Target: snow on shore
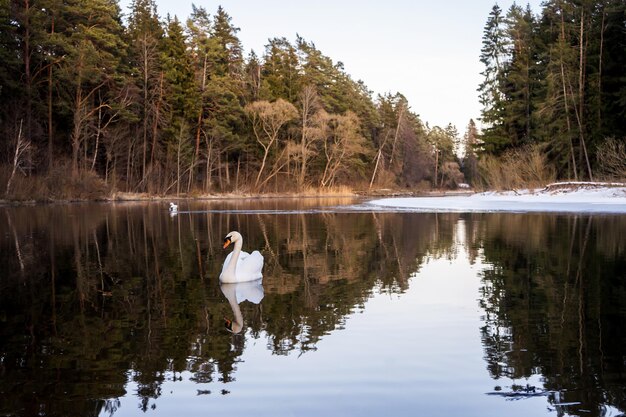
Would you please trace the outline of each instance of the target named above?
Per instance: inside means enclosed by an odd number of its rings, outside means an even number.
[[[626,213],[626,184],[568,182],[551,184],[542,189],[479,193],[467,196],[421,197],[399,198],[387,198],[370,201],[370,205],[409,211],[442,212],[575,212],[598,213]]]

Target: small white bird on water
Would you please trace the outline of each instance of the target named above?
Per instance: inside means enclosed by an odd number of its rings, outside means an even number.
[[[170,202],[169,211],[172,213],[176,213],[178,210],[178,206],[172,202]]]

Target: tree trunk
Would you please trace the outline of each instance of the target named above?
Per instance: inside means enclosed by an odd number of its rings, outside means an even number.
[[[584,7],[581,11],[580,33],[579,64],[579,128],[580,138],[583,154],[586,164],[589,180],[593,181],[593,176],[585,142],[584,133],[584,111],[585,97],[584,93],[585,73],[585,59],[586,49],[584,46],[586,42],[585,40],[584,25]]]
[[[79,169],[78,168],[78,158],[80,147],[82,123],[83,102],[82,93],[82,89],[79,82],[75,95],[73,123],[73,128],[71,136],[72,148],[72,175],[74,178],[78,176]]]
[[[48,138],[48,169],[50,170],[52,167],[54,149],[53,148],[53,133],[52,110],[52,94],[53,84],[52,79],[53,67],[52,63],[49,63],[48,70],[48,83],[47,100]],[[50,35],[53,36],[55,31],[55,25],[54,14],[51,21],[51,31]]]
[[[181,167],[180,166],[181,162],[180,159],[181,159],[183,132],[183,124],[181,121],[181,126],[180,128],[177,146],[177,169],[176,188],[176,192],[177,198],[180,194],[180,190],[181,176],[180,171]]]
[[[239,188],[240,167],[240,156],[237,160],[236,181],[235,179],[235,190],[237,191]]]
[[[301,169],[300,174],[298,178],[298,188],[303,189],[306,174],[307,162],[306,151],[307,153],[307,132],[309,116],[310,106],[311,105],[308,86],[304,89],[302,95],[302,121],[301,130],[302,128],[301,137]]]
[[[401,124],[404,108],[404,106],[401,106],[398,116],[397,124],[394,136],[394,140],[392,144],[392,149],[390,157],[389,166],[389,170],[393,170],[392,166],[393,162],[396,145],[396,144],[399,134]]]
[[[222,175],[222,167],[221,156],[221,152],[218,152],[218,181],[220,189],[220,191],[223,191],[224,189]]]
[[[201,133],[202,129],[203,115],[203,105],[202,100],[204,99],[203,94],[205,90],[206,86],[207,61],[208,59],[206,53],[204,57],[203,69],[203,73],[201,87],[201,103],[199,111],[196,132],[196,139],[195,150],[194,155],[197,160],[199,154]]]
[[[156,104],[155,115],[153,123],[152,132],[152,141],[150,161],[150,166],[154,166],[155,153],[157,137],[158,128],[159,124],[160,112],[163,96],[163,87],[164,73],[165,72],[161,71],[159,79],[159,94],[158,99]]]
[[[261,144],[264,150],[264,154],[262,159],[262,163],[256,178],[255,183],[255,190],[258,187],[260,179],[265,167],[267,158],[269,153],[269,146],[271,146],[272,141],[267,147],[262,144]]]
[[[32,133],[32,84],[30,38],[31,34],[30,13],[31,6],[30,4],[30,0],[24,0],[24,14],[25,18],[23,24],[24,30],[23,47],[24,78],[26,86],[26,136],[30,141]]]
[[[205,188],[205,193],[208,193],[211,187],[210,179],[211,171],[211,167],[212,147],[212,143],[207,137],[207,154],[206,167]]]
[[[132,144],[131,137],[132,136],[128,135],[127,140],[126,169],[126,173],[127,191],[130,189],[131,179],[131,166]]]
[[[146,168],[148,132],[148,92],[148,54],[147,47],[146,36],[144,33],[144,38],[142,42],[143,74],[143,127],[142,156],[142,180],[143,188],[146,188],[145,182],[146,180]]]
[[[96,134],[95,145],[94,153],[90,170],[93,172],[97,158],[98,151],[99,145],[99,141],[102,130],[102,108],[99,108],[98,113],[98,118]]]
[[[578,180],[578,175],[576,163],[575,158],[575,153],[574,149],[573,140],[571,136],[571,125],[570,121],[568,100],[567,89],[567,82],[565,73],[564,62],[564,52],[562,49],[561,54],[560,64],[561,78],[563,91],[565,111],[566,122],[567,130],[567,135],[569,142],[572,166],[575,180]],[[565,48],[566,43],[565,34],[565,25],[564,20],[563,13],[561,13],[561,48]]]
[[[26,142],[23,142],[22,135],[22,130],[23,120],[20,120],[20,125],[16,142],[16,146],[13,161],[12,171],[7,183],[6,188],[5,195],[8,196],[11,188],[12,182],[14,178],[17,168],[20,163],[21,156],[23,152],[27,150]]]
[[[378,152],[374,169],[369,186],[370,191],[371,190],[377,171],[379,165],[380,157],[381,159],[382,148],[380,148]]]
[[[599,47],[598,68],[598,81],[597,86],[598,90],[597,95],[598,95],[597,116],[597,130],[601,132],[602,122],[602,65],[603,61],[604,41],[605,20],[606,16],[606,11],[602,7],[602,18],[600,32],[600,43]]]
[[[53,146],[53,134],[52,111],[52,90],[53,86],[52,79],[52,64],[49,65],[48,72],[48,80],[47,103],[48,135],[48,167],[49,171],[52,167],[53,161],[54,160],[53,155],[54,151]]]
[[[229,165],[228,154],[226,154],[225,171],[225,178],[226,184],[229,188],[230,186],[230,174]]]
[[[438,170],[439,156],[439,150],[437,149],[435,149],[436,158],[435,163],[435,168],[434,181],[434,185],[436,189],[437,187]]]

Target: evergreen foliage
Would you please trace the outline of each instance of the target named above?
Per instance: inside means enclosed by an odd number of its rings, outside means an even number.
[[[88,175],[102,181],[102,189],[156,194],[286,190],[345,185],[353,187],[452,187],[473,177],[459,158],[459,134],[455,126],[427,126],[400,92],[374,96],[362,80],[353,80],[340,63],[323,54],[313,43],[297,35],[294,44],[285,38],[271,38],[260,55],[253,51],[245,58],[232,17],[220,6],[213,15],[196,5],[184,25],[177,17],[159,18],[155,0],[133,0],[125,23],[116,0],[45,0],[16,2],[0,0],[0,97],[4,105],[0,109],[0,166],[0,182],[6,183],[18,137],[30,144],[20,160],[20,176],[48,179],[55,173],[71,167],[73,183]],[[593,178],[600,165],[598,151],[609,137],[619,141],[626,137],[626,5],[620,0],[587,1],[551,0],[544,3],[539,16],[515,4],[505,13],[496,4],[487,18],[480,59],[485,66],[478,96],[483,106],[481,130],[471,126],[471,167],[484,155],[498,156],[539,143],[559,178]],[[276,103],[279,99],[291,104],[298,113],[276,132],[276,142],[267,153],[258,143],[251,104],[257,102]],[[461,166],[469,178],[460,176]]]
[[[0,56],[4,64],[0,72],[0,98],[11,105],[0,108],[0,129],[7,140],[0,149],[1,162],[8,166],[19,133],[30,144],[19,165],[25,175],[50,179],[63,167],[71,167],[73,185],[85,178],[102,180],[99,189],[157,194],[241,191],[299,190],[340,186],[414,186],[434,179],[434,155],[438,152],[426,139],[426,127],[401,93],[374,98],[364,82],[351,79],[342,64],[323,54],[313,43],[297,35],[295,44],[284,38],[269,39],[262,57],[252,51],[245,60],[237,28],[224,8],[219,7],[213,15],[196,5],[184,25],[174,15],[160,19],[155,0],[133,0],[124,26],[116,0],[65,1],[39,0],[36,8],[29,2],[0,2]],[[448,152],[445,157],[456,164],[456,156]],[[54,194],[43,192],[32,197],[45,198]]]
[[[483,130],[479,147],[481,153],[499,156],[508,150],[525,149],[526,145],[539,144],[545,150],[549,163],[556,171],[559,178],[592,180],[601,167],[597,151],[610,138],[626,139],[624,119],[624,92],[626,88],[626,66],[624,60],[626,25],[626,2],[609,0],[597,2],[565,0],[551,0],[543,3],[540,15],[534,16],[528,6],[524,9],[514,4],[503,19],[498,5],[494,6],[485,26],[481,59],[485,67],[484,80],[479,89],[481,93]]]

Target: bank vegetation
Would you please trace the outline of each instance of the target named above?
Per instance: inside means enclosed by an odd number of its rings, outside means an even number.
[[[477,189],[517,187],[563,179],[588,180],[625,178],[624,148],[626,101],[626,64],[623,52],[626,41],[626,6],[622,1],[605,0],[598,2],[546,1],[537,15],[514,4],[506,13],[496,5],[487,19],[480,58],[485,66],[484,81],[479,87],[482,129],[471,119],[461,135],[455,125],[431,126],[420,118],[401,92],[374,95],[362,80],[353,80],[341,63],[324,55],[313,43],[297,35],[295,42],[280,37],[269,39],[263,52],[245,54],[232,18],[221,6],[213,14],[196,6],[184,23],[175,16],[159,17],[155,0],[134,0],[125,16],[116,0],[1,0],[0,5],[0,103],[0,196],[16,200],[98,199],[124,195],[159,196],[207,196],[228,193],[236,194],[366,192],[382,189],[426,190],[455,188],[466,182]]]

